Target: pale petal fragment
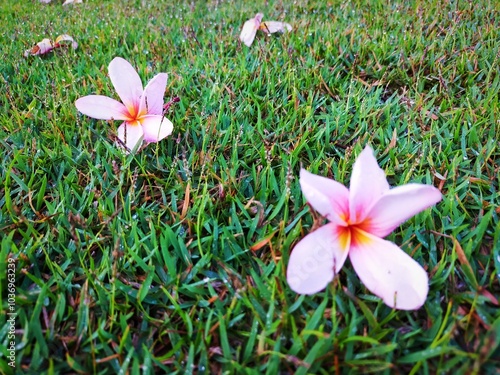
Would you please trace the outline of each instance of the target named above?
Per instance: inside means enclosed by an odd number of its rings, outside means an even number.
[[[75,101],[75,105],[80,112],[92,118],[103,120],[126,120],[129,118],[127,110],[123,104],[111,98],[100,95],[91,95],[80,98]]]
[[[369,230],[371,234],[381,237],[386,236],[402,223],[423,210],[435,204],[441,200],[442,196],[439,190],[432,186],[420,184],[408,184],[391,189],[387,192],[377,201],[368,214],[369,219]]]
[[[66,5],[71,4],[82,3],[82,0],[67,0],[62,4],[63,6]]]
[[[127,122],[123,122],[117,130],[117,135],[120,140],[124,143],[129,151],[137,150],[142,143],[143,137],[143,129],[138,122],[133,124]]]
[[[173,124],[166,117],[162,116],[154,115],[146,116],[141,120],[144,134],[144,141],[151,143],[158,142],[166,137],[172,133],[173,128]]]
[[[140,100],[143,93],[143,89],[141,80],[137,72],[128,61],[120,57],[115,57],[109,64],[108,70],[111,81],[123,103],[127,108],[132,116],[136,116],[139,110]]]
[[[288,31],[288,32],[292,31],[292,26],[289,24],[284,22],[274,21],[264,21],[266,22],[262,22],[259,29],[269,34]]]
[[[304,237],[294,248],[290,256],[287,271],[287,280],[292,290],[300,294],[313,294],[322,290],[331,282],[343,265],[348,254],[349,241],[345,239],[342,241],[339,227],[333,223],[329,223]]]
[[[372,205],[390,188],[384,172],[378,165],[376,160],[373,154],[373,150],[367,145],[354,162],[349,191],[350,191],[350,219],[352,223],[360,222],[365,218]]]
[[[393,308],[408,310],[418,309],[424,304],[428,293],[428,276],[424,269],[412,258],[393,243],[357,230],[352,240],[349,255],[352,264],[357,274],[365,286],[374,294],[383,299],[384,303]]]
[[[66,34],[61,34],[63,35],[58,36],[55,41],[55,45],[58,46],[62,43],[60,42],[71,42],[71,45],[73,49],[76,49],[78,47],[78,43],[70,36]]]
[[[40,42],[38,42],[35,46],[30,49],[29,49],[24,52],[24,56],[26,57],[30,55],[42,55],[47,53],[53,50],[54,46],[51,40],[47,38],[45,38]]]
[[[146,113],[154,115],[162,115],[163,111],[164,97],[168,76],[168,74],[164,73],[160,73],[151,79],[147,85],[141,98],[140,108],[139,112],[142,113],[144,109],[146,109]]]
[[[263,17],[263,13],[258,13],[254,18],[247,20],[244,24],[241,32],[239,37],[242,42],[249,47],[251,46],[255,37],[256,33],[260,26]]]
[[[349,192],[347,188],[341,184],[335,181],[309,172],[301,168],[300,175],[300,183],[301,189],[309,204],[323,216],[340,225],[345,225],[349,210]]]

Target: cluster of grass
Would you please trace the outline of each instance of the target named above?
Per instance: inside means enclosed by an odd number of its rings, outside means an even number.
[[[500,20],[498,5],[486,0],[471,2],[357,0],[352,2],[298,1],[294,2],[95,0],[63,8],[59,0],[47,5],[34,1],[3,0],[0,6],[0,80],[0,204],[1,260],[0,371],[4,373],[267,373],[449,373],[496,373],[500,364],[500,233],[499,216],[500,122],[499,99]],[[428,302],[419,311],[394,311],[368,292],[347,262],[338,278],[324,292],[304,297],[290,291],[284,272],[294,244],[321,223],[305,203],[297,179],[301,167],[348,184],[353,161],[366,144],[371,144],[392,186],[414,181],[439,186],[444,198],[438,205],[412,218],[389,237],[425,267],[431,277]],[[137,68],[144,82],[160,72],[169,72],[166,100],[178,95],[181,100],[167,114],[174,124],[173,136],[134,155],[125,155],[109,141],[119,124],[82,117],[72,103],[86,94],[116,95],[107,75],[107,65],[116,55],[126,58]],[[282,36],[259,35],[250,49],[236,40],[243,22],[261,10],[267,19],[285,19],[295,30]],[[16,258],[16,370],[7,365],[6,258]],[[53,38],[66,32],[80,42],[77,51],[61,49],[43,57],[22,58],[24,50],[45,37]]]

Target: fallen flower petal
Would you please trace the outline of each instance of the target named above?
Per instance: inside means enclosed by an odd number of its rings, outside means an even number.
[[[166,137],[172,133],[173,128],[173,124],[168,119],[161,115],[155,115],[151,116],[145,116],[142,122],[142,126],[144,134],[144,141],[151,143],[155,143]]]
[[[74,103],[81,113],[93,118],[107,120],[124,120],[117,130],[118,139],[130,151],[140,148],[143,141],[147,143],[158,142],[171,134],[173,127],[172,123],[163,116],[163,98],[166,87],[168,75],[164,73],[157,74],[148,84],[144,90],[139,75],[129,62],[117,56],[110,63],[108,69],[110,78],[122,102],[100,95],[91,95],[80,98]]]
[[[35,46],[30,49],[29,49],[24,52],[24,56],[26,57],[30,55],[42,55],[47,53],[53,50],[54,46],[51,40],[47,38],[46,38],[39,42],[38,42]]]
[[[292,290],[302,294],[312,294],[324,289],[340,269],[348,255],[357,274],[368,289],[383,300],[389,307],[406,310],[417,309],[424,304],[428,291],[428,278],[424,269],[408,255],[394,244],[381,238],[385,236],[410,217],[440,201],[442,197],[440,191],[432,186],[417,184],[410,184],[390,189],[383,171],[378,165],[371,149],[367,145],[354,164],[349,191],[337,182],[301,170],[300,179],[301,188],[310,205],[327,218],[330,222],[302,239],[295,247],[291,254],[287,270],[287,279]]]
[[[272,21],[268,21],[262,22],[263,14],[258,12],[254,18],[247,20],[244,24],[239,39],[246,45],[250,47],[254,40],[257,32],[259,29],[269,34],[280,32],[291,31],[293,27],[289,24],[284,22]]]
[[[82,3],[82,0],[67,0],[62,4],[63,6],[66,5],[71,4]]]
[[[294,248],[290,256],[287,272],[287,279],[290,286],[295,292],[302,294],[314,294],[324,289],[327,284],[331,281],[344,264],[348,254],[347,244],[340,243],[341,230],[333,223],[329,223],[304,237]]]
[[[265,21],[267,22],[262,22],[259,29],[269,34],[279,32],[292,31],[292,26],[289,24],[284,22],[272,21]]]
[[[130,122],[123,122],[117,130],[117,135],[120,141],[126,146],[129,151],[132,151],[137,148],[138,149],[142,143],[144,136],[143,128],[139,124],[135,124]]]
[[[254,18],[250,19],[245,22],[240,35],[240,39],[246,46],[250,47],[255,37],[256,33],[260,26],[263,17],[263,13],[258,13]]]
[[[59,36],[58,36],[54,42],[47,38],[44,39],[40,42],[30,49],[24,52],[24,56],[26,57],[30,55],[41,55],[46,54],[52,51],[53,49],[58,48],[66,43],[61,44],[61,42],[71,42],[72,49],[76,49],[78,47],[78,43],[69,35],[64,34]]]
[[[302,169],[300,183],[302,191],[308,202],[323,216],[329,220],[340,224],[344,222],[345,218],[339,216],[340,213],[345,212],[349,209],[349,190],[344,186],[338,182],[321,176],[315,175]]]
[[[164,102],[163,98],[167,82],[168,75],[164,73],[160,73],[151,79],[145,88],[139,105],[139,112],[144,111],[151,115],[162,115]]]
[[[354,164],[350,183],[349,210],[349,219],[353,222],[360,222],[365,219],[369,209],[383,194],[389,191],[390,187],[386,179],[384,171],[378,165],[376,160],[373,155],[371,148],[367,147],[359,155]]]
[[[426,185],[416,184],[408,184],[391,189],[385,194],[373,205],[368,214],[372,219],[370,223],[370,233],[383,238],[389,234],[402,223],[428,207],[428,202],[438,198],[438,194],[435,189]]]
[[[364,233],[363,240],[352,243],[349,253],[349,257],[354,269],[365,286],[373,293],[383,299],[384,303],[391,307],[400,309],[409,310],[418,308],[424,304],[428,293],[428,276],[424,269],[412,258],[393,243],[367,233]]]
[[[100,95],[88,95],[77,100],[77,107],[80,112],[90,117],[101,120],[129,120],[129,113],[124,104],[114,99]]]
[[[78,47],[78,43],[70,36],[66,34],[61,34],[63,35],[58,36],[55,41],[54,46],[57,47],[61,46],[61,42],[71,42],[71,45],[73,49],[76,49]]]

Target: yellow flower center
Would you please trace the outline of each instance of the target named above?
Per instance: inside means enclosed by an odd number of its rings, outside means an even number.
[[[368,218],[359,223],[351,223],[349,219],[345,220],[346,214],[343,218],[346,225],[340,227],[339,241],[343,249],[347,249],[352,246],[356,246],[365,243],[370,242],[370,238],[366,235],[370,232],[370,221]]]
[[[130,125],[141,125],[143,118],[147,113],[147,111],[145,108],[138,112],[138,108],[135,107],[137,106],[128,106],[127,108],[128,114],[127,123]]]

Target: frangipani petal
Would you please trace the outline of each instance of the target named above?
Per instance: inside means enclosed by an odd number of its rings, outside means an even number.
[[[346,217],[349,211],[349,192],[347,188],[341,184],[333,180],[321,176],[315,175],[301,168],[300,175],[300,183],[301,189],[309,204],[323,216],[340,225],[345,224]]]
[[[357,231],[355,239],[353,239],[349,253],[350,260],[357,274],[365,286],[374,294],[383,299],[384,303],[393,308],[407,310],[418,309],[424,304],[428,293],[428,276],[424,269],[414,260],[393,243],[379,238],[365,232]]]
[[[129,151],[132,151],[137,148],[138,149],[142,143],[143,137],[143,129],[138,122],[133,124],[127,122],[123,122],[117,130],[117,135],[119,139],[123,142]]]
[[[265,21],[260,24],[260,30],[261,30],[269,34],[279,32],[283,32],[288,31],[289,33],[292,29],[292,26],[289,24],[284,22],[272,21]]]
[[[30,55],[42,55],[47,53],[53,50],[53,49],[61,46],[60,42],[70,41],[74,50],[78,47],[78,43],[69,35],[64,34],[57,37],[54,43],[49,39],[45,37],[42,41],[38,43],[32,48],[24,52],[24,56],[26,57]]]
[[[364,220],[370,208],[383,194],[389,190],[389,186],[384,171],[379,167],[370,147],[366,146],[355,161],[353,168],[350,185],[350,195],[349,199],[350,209],[350,222],[358,222]]]
[[[152,78],[147,85],[141,98],[140,109],[141,114],[145,108],[148,114],[155,115],[162,115],[163,111],[163,99],[166,87],[168,76],[169,75],[165,73],[161,73]]]
[[[256,33],[260,26],[263,17],[263,13],[258,13],[255,17],[245,22],[239,37],[242,42],[249,47],[251,46],[255,37]]]
[[[123,103],[127,108],[132,117],[136,116],[139,110],[140,100],[143,93],[143,89],[141,80],[137,72],[128,61],[120,57],[116,57],[109,64],[108,70],[111,81]]]
[[[385,237],[401,224],[416,214],[440,201],[442,196],[439,190],[432,186],[420,184],[408,184],[391,189],[385,193],[375,204],[371,209],[368,215],[370,217],[369,224],[369,232],[374,235],[381,237]]]
[[[71,45],[73,49],[76,49],[78,47],[78,43],[70,36],[66,34],[62,34],[56,38],[55,43],[56,46],[60,46],[61,42],[71,42]]]
[[[290,256],[287,271],[287,280],[292,290],[301,294],[313,294],[322,290],[331,282],[343,265],[348,254],[349,239],[341,238],[347,234],[342,234],[340,227],[333,223],[329,223],[304,237],[294,248]]]
[[[127,110],[123,104],[111,98],[100,95],[89,95],[76,100],[75,105],[80,112],[92,118],[104,120],[125,120],[129,119]]]
[[[142,120],[142,126],[144,134],[144,141],[152,143],[157,142],[163,139],[172,133],[173,128],[173,124],[168,119],[163,116],[157,115],[152,115],[150,116],[145,116]]]
[[[24,52],[24,56],[26,57],[30,55],[42,55],[47,53],[53,50],[54,46],[51,40],[47,38],[45,38],[40,42],[38,42],[35,46],[30,49],[29,49]]]

